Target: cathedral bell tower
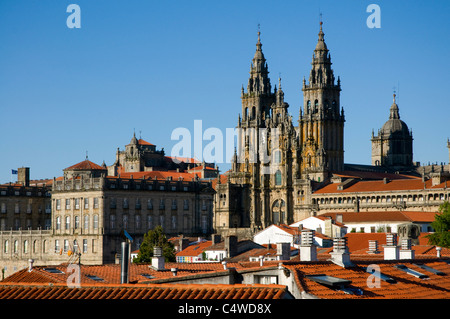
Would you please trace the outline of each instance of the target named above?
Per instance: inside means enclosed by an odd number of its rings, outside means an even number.
[[[340,93],[341,89],[339,77],[336,84],[333,71],[331,67],[331,57],[324,40],[324,34],[322,28],[322,22],[320,22],[319,38],[312,57],[312,67],[310,74],[308,84],[304,78],[302,90],[304,98],[303,109],[303,113],[300,109],[299,124],[299,142],[301,149],[301,157],[300,169],[302,178],[308,178],[316,181],[321,182],[328,178],[331,171],[342,171],[344,166],[344,124],[345,120],[343,108],[340,105]]]

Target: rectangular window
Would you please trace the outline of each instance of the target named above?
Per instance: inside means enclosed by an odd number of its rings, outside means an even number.
[[[15,203],[15,207],[14,212],[16,213],[20,213],[20,208],[19,203]]]
[[[135,227],[136,229],[140,229],[141,225],[141,219],[140,215],[136,215],[135,218]]]
[[[87,239],[83,239],[83,253],[87,253],[88,251]]]
[[[75,209],[80,209],[80,202],[79,198],[75,198]]]
[[[60,199],[56,199],[56,210],[60,210],[61,208],[61,200]]]
[[[58,253],[60,249],[59,240],[57,240],[59,239],[55,240],[55,252]]]
[[[86,215],[84,217],[84,229],[87,230],[89,229],[89,217],[90,216]]]
[[[6,203],[1,203],[1,213],[6,213]]]
[[[110,227],[111,229],[115,229],[116,221],[116,216],[114,215],[110,215]]]
[[[84,198],[84,209],[89,209],[89,198]]]
[[[147,204],[147,208],[149,209],[153,209],[152,199],[148,199]]]
[[[98,221],[98,215],[94,215],[93,218],[93,223],[94,229],[98,229],[98,225],[99,227],[98,223],[99,219]]]
[[[65,202],[65,209],[68,210],[70,209],[70,199],[66,199]]]
[[[94,208],[99,208],[99,198],[94,198]]]
[[[147,225],[148,229],[152,229],[153,227],[153,217],[152,215],[148,215],[147,218]]]

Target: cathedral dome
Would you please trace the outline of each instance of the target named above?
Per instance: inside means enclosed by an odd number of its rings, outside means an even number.
[[[389,120],[383,125],[381,129],[381,133],[385,136],[399,135],[400,136],[408,136],[410,135],[409,130],[407,125],[404,121],[400,120],[399,110],[398,106],[395,101],[395,94],[394,97],[394,101],[390,109],[390,113]]]

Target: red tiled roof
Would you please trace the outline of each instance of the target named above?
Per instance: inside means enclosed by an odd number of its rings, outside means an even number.
[[[291,270],[294,274],[297,285],[301,290],[320,298],[329,299],[437,299],[446,299],[450,298],[450,265],[444,261],[437,260],[423,261],[428,266],[445,273],[445,275],[441,276],[429,273],[421,269],[409,261],[403,260],[399,261],[379,261],[374,264],[380,268],[380,272],[397,281],[391,284],[381,280],[379,287],[372,287],[368,285],[369,275],[363,268],[368,266],[374,261],[360,262],[354,263],[356,267],[351,267],[345,268],[329,262],[317,262],[289,264],[285,264],[285,267]],[[359,289],[362,295],[352,294],[348,294],[337,289],[331,289],[308,278],[307,275],[317,275],[322,274],[347,280],[351,280],[350,287]],[[394,267],[397,264],[402,264],[406,266],[429,276],[429,279],[425,280],[414,277]]]
[[[203,242],[191,245],[187,247],[183,250],[177,253],[176,256],[188,256],[195,257],[201,255],[204,250],[212,246],[212,241],[205,241]]]
[[[374,212],[361,212],[325,213],[316,217],[319,217],[317,218],[329,216],[335,221],[337,215],[342,215],[343,223],[371,222],[393,221],[404,222],[433,222],[436,214],[435,212],[415,212],[393,211],[378,211]]]
[[[392,180],[385,184],[383,180],[363,181],[356,181],[354,184],[350,185],[342,190],[338,190],[339,183],[332,183],[325,186],[315,191],[313,194],[343,193],[362,192],[396,191],[399,190],[420,190],[426,188],[426,189],[445,188],[445,182],[434,186],[432,186],[432,180],[428,180],[424,182],[420,179],[399,179],[397,180]]]
[[[63,170],[105,170],[105,168],[86,159],[86,160],[71,166]]]
[[[148,142],[142,139],[139,139],[138,142],[139,145],[146,145],[155,146],[155,145]]]
[[[333,173],[334,176],[349,178],[359,178],[367,180],[381,180],[385,178],[387,178],[391,180],[398,179],[420,179],[422,178],[416,176],[403,174],[385,173],[379,172],[357,171],[343,171],[339,172]]]
[[[189,284],[140,285],[127,284],[119,285],[107,285],[103,284],[89,285],[82,285],[78,288],[70,288],[65,284],[53,284],[53,285],[34,283],[30,284],[0,284],[0,299],[75,299],[79,300],[102,299],[214,299],[281,299],[286,296],[287,292],[286,287],[281,285],[239,284],[231,285]]]
[[[196,174],[184,172],[170,171],[146,171],[142,172],[125,172],[120,174],[120,176],[108,176],[106,177],[111,178],[132,179],[143,179],[141,178],[150,179],[165,180],[169,177],[172,177],[172,180],[177,180],[181,178],[186,181],[190,181],[194,178],[195,180]]]

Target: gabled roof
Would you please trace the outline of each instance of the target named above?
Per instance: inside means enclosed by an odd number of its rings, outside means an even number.
[[[86,160],[83,161],[64,169],[64,171],[69,170],[105,170],[105,168],[86,159]]]
[[[189,245],[188,247],[181,251],[176,254],[177,257],[185,256],[186,257],[196,257],[200,255],[208,248],[212,245],[212,241],[205,241],[200,243]]]
[[[155,146],[155,145],[148,142],[142,139],[138,139],[138,144],[140,145],[144,145]]]

